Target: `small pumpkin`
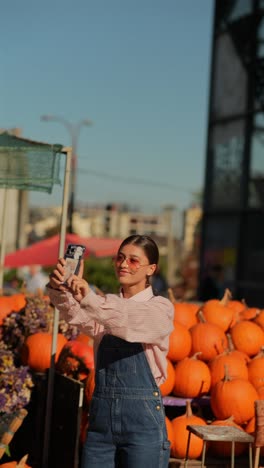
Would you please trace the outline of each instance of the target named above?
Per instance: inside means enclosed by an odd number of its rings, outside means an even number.
[[[173,433],[172,456],[178,458],[184,458],[186,454],[187,445],[188,437],[189,433],[187,429],[186,430],[187,425],[200,425],[204,426],[207,425],[204,419],[200,417],[193,414],[190,401],[187,399],[186,406],[186,411],[184,415],[178,416],[171,420],[173,429]],[[198,437],[196,435],[192,434],[190,441],[189,452],[189,459],[195,459],[199,458],[202,452],[203,445],[203,441]]]
[[[211,441],[209,445],[210,452],[214,455],[218,457],[230,457],[232,452],[232,442],[218,441],[217,442]],[[229,426],[234,427],[243,431],[242,427],[234,422],[233,415],[227,419],[223,420],[214,420],[209,426]],[[248,448],[248,444],[236,442],[235,447],[235,456],[241,456]]]
[[[198,353],[188,358],[188,357],[178,362],[175,366],[175,381],[173,389],[173,394],[179,397],[188,398],[192,398],[199,397],[208,393],[210,389],[211,383],[211,376],[210,371],[206,363],[202,361],[197,359]]]
[[[213,359],[216,355],[220,354],[227,348],[228,344],[227,338],[225,332],[218,325],[211,323],[207,322],[204,317],[202,311],[198,312],[199,321],[196,325],[191,328],[190,331],[192,341],[192,345],[191,354],[202,353],[199,355],[199,359],[206,361]]]
[[[257,392],[253,385],[248,380],[237,378],[232,379],[229,375],[227,366],[225,369],[225,378],[215,384],[211,391],[211,408],[216,418],[223,420],[233,416],[236,423],[240,425],[245,423],[254,416],[255,412],[254,403],[259,397]]]
[[[233,309],[229,307],[229,301],[231,297],[231,292],[226,288],[223,298],[221,300],[215,299],[211,299],[206,301],[201,308],[204,317],[207,322],[214,324],[220,327],[223,331],[227,331],[231,325],[234,319],[234,314]]]
[[[234,325],[231,329],[230,332],[234,345],[236,349],[245,353],[250,357],[257,355],[261,348],[264,344],[264,332],[260,326],[253,322],[249,320],[242,320]]]

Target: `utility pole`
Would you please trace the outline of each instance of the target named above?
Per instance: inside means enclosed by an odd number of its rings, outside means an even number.
[[[69,200],[68,211],[69,221],[69,225],[68,229],[69,233],[74,233],[73,221],[75,209],[75,203],[77,175],[77,145],[81,127],[86,126],[91,126],[92,122],[88,119],[84,119],[74,125],[67,120],[62,117],[50,115],[43,115],[40,119],[47,122],[52,121],[62,123],[68,132],[70,136],[71,140],[72,153],[71,174],[71,179]]]

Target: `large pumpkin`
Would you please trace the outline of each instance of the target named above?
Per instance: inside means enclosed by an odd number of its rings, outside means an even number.
[[[173,390],[173,394],[179,397],[188,398],[192,398],[199,397],[209,392],[211,384],[211,376],[210,371],[206,363],[202,361],[197,359],[197,355],[193,355],[192,357],[188,358],[188,357],[178,362],[175,366],[175,380]]]
[[[264,332],[260,326],[255,323],[248,320],[244,320],[237,323],[231,328],[230,332],[235,348],[240,351],[244,352],[251,357],[256,355],[260,350],[263,345],[264,347]]]
[[[214,358],[208,363],[211,374],[211,386],[213,387],[215,384],[223,379],[225,375],[225,369],[227,365],[230,377],[237,378],[248,379],[248,369],[245,360],[241,359],[238,355],[228,351],[223,351],[225,352],[219,355]]]
[[[198,314],[200,322],[193,326],[190,330],[192,341],[192,347],[191,354],[202,353],[199,355],[199,359],[206,361],[213,359],[216,355],[220,354],[227,348],[228,344],[226,335],[224,331],[219,326],[212,323],[206,322],[203,315],[200,310]]]
[[[224,295],[221,300],[215,299],[211,299],[206,301],[203,305],[201,309],[204,317],[207,322],[214,324],[220,327],[223,331],[227,331],[233,322],[234,318],[234,313],[233,309],[228,306],[229,300],[231,296],[230,292],[227,288]]]
[[[192,342],[190,332],[186,327],[174,321],[174,328],[170,335],[169,340],[169,348],[167,356],[172,362],[178,361],[188,356],[191,350]]]
[[[52,333],[38,332],[27,337],[22,347],[21,351],[21,355],[22,363],[29,366],[32,369],[37,372],[45,372],[46,369],[50,367],[51,362],[52,342]],[[57,362],[60,353],[67,340],[64,335],[59,333],[57,336],[57,345],[55,358],[55,362]]]
[[[226,368],[225,378],[214,385],[211,391],[211,408],[216,418],[224,420],[232,416],[234,417],[234,422],[240,425],[245,423],[255,415],[254,403],[259,397],[257,392],[253,385],[248,380],[237,378],[231,379],[228,373],[228,369]]]
[[[189,433],[187,429],[186,430],[187,425],[200,425],[205,426],[206,424],[205,420],[197,416],[193,415],[190,402],[191,401],[187,400],[186,405],[186,414],[176,417],[171,421],[173,429],[173,434],[172,455],[179,458],[184,458],[186,454],[187,445],[188,437]],[[198,437],[192,433],[190,440],[189,453],[189,459],[195,459],[199,458],[202,452],[203,445],[203,441]]]

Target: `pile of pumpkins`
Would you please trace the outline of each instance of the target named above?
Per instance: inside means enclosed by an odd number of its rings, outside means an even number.
[[[186,400],[186,414],[169,419],[166,415],[168,436],[171,443],[171,456],[177,458],[185,458],[188,435],[187,424],[206,425],[231,425],[254,435],[255,429],[255,409],[254,402],[259,399],[264,399],[264,310],[247,306],[244,301],[233,300],[230,293],[227,289],[222,300],[212,299],[202,304],[176,301],[169,290],[170,298],[174,305],[174,328],[169,339],[169,349],[167,357],[167,378],[160,388],[163,397],[173,396]],[[85,381],[85,390],[86,404],[90,402],[94,386],[94,365],[92,344],[86,335],[79,335],[75,341],[68,341],[64,334],[58,333],[57,338],[56,366],[60,373]],[[52,339],[52,333],[38,332],[27,337],[21,350],[22,362],[36,372],[44,372],[50,366]],[[208,397],[213,418],[209,422],[202,415],[194,414],[191,405],[192,399],[198,399],[204,396]],[[231,452],[231,443],[210,442],[209,448],[213,456],[228,456]],[[190,442],[189,458],[196,459],[200,457],[202,452],[202,440],[193,435]],[[243,454],[248,448],[245,444],[237,443],[235,448],[237,456]],[[20,308],[24,306],[25,297],[21,296],[12,299],[18,302],[14,307]],[[0,303],[0,326],[10,304],[6,304],[5,310]],[[88,422],[84,421],[85,429]]]
[[[230,291],[226,290],[224,296],[221,300],[211,299],[202,304],[176,301],[170,291],[170,298],[174,305],[174,329],[170,335],[169,350],[167,357],[167,378],[160,388],[163,397],[170,396],[186,399],[186,414],[170,419],[166,417],[167,432],[171,443],[171,455],[176,458],[185,458],[188,435],[186,426],[191,424],[202,425],[229,425],[237,427],[249,433],[254,434],[255,428],[255,400],[264,399],[264,310],[247,306],[245,302],[232,299]],[[193,414],[191,403],[192,399],[199,399],[205,396],[208,398],[212,417],[210,421],[206,420],[201,414]],[[209,446],[211,454],[219,457],[231,455],[231,442],[211,442]],[[203,440],[193,435],[190,443],[189,458],[195,459],[201,457]],[[241,455],[249,448],[246,444],[236,443],[236,456]]]

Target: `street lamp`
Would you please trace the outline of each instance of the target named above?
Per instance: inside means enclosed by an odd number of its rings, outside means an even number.
[[[71,183],[69,205],[69,232],[73,234],[73,217],[75,209],[75,200],[76,184],[77,162],[77,144],[80,132],[82,126],[92,126],[92,121],[88,119],[84,119],[80,121],[75,125],[71,123],[67,120],[62,117],[58,116],[50,115],[43,115],[40,120],[48,122],[51,121],[62,123],[68,132],[71,138],[72,154],[71,177]]]

